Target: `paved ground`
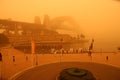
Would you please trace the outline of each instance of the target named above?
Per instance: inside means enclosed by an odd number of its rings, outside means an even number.
[[[114,54],[116,53],[96,53],[92,54],[92,57],[88,56],[88,54],[84,53],[86,54],[62,54],[64,55],[58,54],[36,54],[38,55],[25,54],[12,48],[3,48],[5,49],[0,49],[0,50],[2,53],[3,56],[3,60],[4,61],[0,62],[0,80],[2,77],[2,80],[7,80],[20,72],[21,72],[26,69],[34,65],[36,65],[36,63],[40,66],[47,64],[53,63],[66,62],[92,62],[105,64],[110,65],[112,65],[120,68],[120,54],[118,53]],[[108,60],[106,60],[106,56],[109,56]],[[16,58],[14,59],[13,60],[13,55]],[[49,69],[53,69],[52,67]]]
[[[97,79],[98,80],[120,80],[120,68],[116,68],[111,66],[101,64],[91,63],[93,62],[89,63],[85,62],[87,63],[79,62],[63,62],[61,63],[56,63],[40,66],[38,66],[32,69],[26,71],[17,77],[15,80],[56,80],[56,77],[62,69],[72,67],[77,67],[81,68],[86,69],[92,72],[93,74]]]

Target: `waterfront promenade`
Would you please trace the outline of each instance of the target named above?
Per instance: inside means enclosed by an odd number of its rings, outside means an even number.
[[[86,69],[92,72],[94,76],[96,79],[97,80],[120,80],[120,75],[119,77],[120,72],[120,68],[117,68],[110,66],[102,64],[93,63],[81,62],[60,62],[62,63],[57,63],[49,64],[41,66],[38,66],[34,68],[28,70],[20,74],[16,77],[13,79],[11,80],[56,80],[56,79],[59,75],[59,74],[61,71],[62,70],[66,68],[76,67],[79,68]]]
[[[78,54],[25,54],[19,51],[12,49],[14,48],[6,49],[6,48],[1,50],[3,57],[3,61],[0,62],[0,74],[1,80],[7,80],[14,76],[14,75],[18,74],[23,71],[31,67],[41,66],[47,64],[54,63],[71,62],[83,62],[98,63],[110,65],[120,68],[120,61],[119,57],[120,59],[120,54],[118,53],[93,53],[92,56],[88,56],[88,54],[86,53],[82,54],[84,53]],[[108,56],[108,59],[106,59],[106,56]]]

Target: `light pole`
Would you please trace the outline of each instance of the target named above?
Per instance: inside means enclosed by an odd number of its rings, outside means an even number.
[[[92,60],[92,55],[93,47],[94,39],[92,39],[92,41],[89,47],[88,55],[91,57],[91,62]]]
[[[60,41],[61,45],[61,49],[60,60],[60,64],[61,62],[62,54],[63,50],[62,52],[63,44],[62,46],[63,39],[61,37]]]
[[[36,65],[38,65],[37,56],[37,54],[35,52],[35,43],[34,39],[32,39],[31,44],[31,49],[33,60],[33,66]]]
[[[92,41],[89,47],[89,52],[87,53],[91,56],[93,48],[94,39],[92,39]]]
[[[32,63],[33,67],[35,63],[35,43],[32,37],[31,44],[31,51]]]

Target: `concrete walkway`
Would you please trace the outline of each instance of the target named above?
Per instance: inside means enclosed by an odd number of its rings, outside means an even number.
[[[41,66],[38,66],[34,68],[28,70],[20,74],[18,75],[20,76],[15,77],[17,78],[13,80],[56,80],[56,77],[62,69],[68,68],[71,67],[77,67],[89,70],[90,71],[91,71],[96,78],[98,80],[120,80],[120,68],[117,68],[115,67],[102,64],[98,64],[94,63],[90,62],[92,63],[87,62],[83,63],[85,62],[64,62],[60,63],[57,63],[49,64]]]
[[[40,66],[52,63],[69,62],[90,62],[90,63],[92,62],[105,64],[110,65],[112,65],[116,67],[120,68],[120,53],[93,53],[92,56],[88,56],[88,54],[87,53],[81,54],[83,53],[79,54],[35,54],[33,55],[29,54],[25,54],[12,48],[3,48],[5,49],[0,49],[1,53],[2,53],[3,59],[2,63],[0,63],[0,78],[2,78],[2,80],[7,80],[17,74],[19,74],[19,72],[21,72],[31,67],[36,65],[36,63],[39,67]],[[107,61],[106,59],[106,55],[107,56],[109,57]],[[14,55],[14,60],[13,58]]]

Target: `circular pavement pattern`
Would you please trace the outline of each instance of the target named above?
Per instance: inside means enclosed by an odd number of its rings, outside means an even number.
[[[82,62],[64,62],[60,63],[54,63],[41,66],[38,66],[23,72],[24,73],[19,74],[19,76],[17,76],[15,80],[56,80],[56,76],[60,73],[60,71],[66,68],[75,67],[81,68],[84,69],[91,71],[96,78],[96,80],[120,80],[120,68],[118,68],[111,66],[102,64],[94,63],[90,62],[92,63]]]

